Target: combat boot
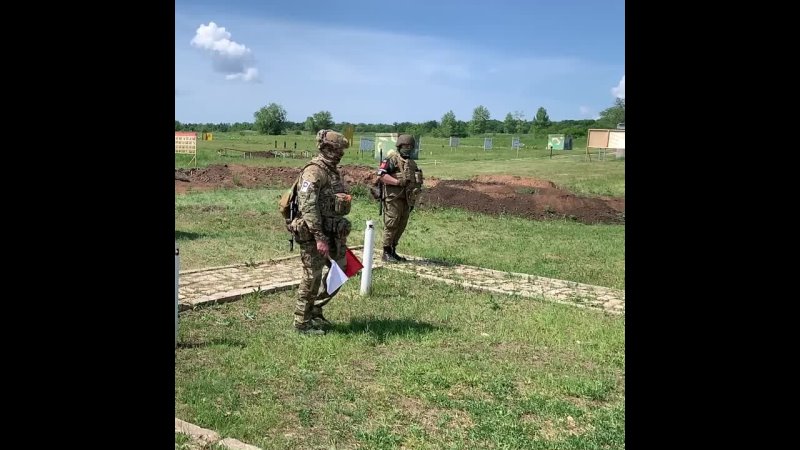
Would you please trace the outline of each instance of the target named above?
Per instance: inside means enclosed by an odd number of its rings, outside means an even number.
[[[391,246],[385,246],[384,245],[383,250],[382,260],[388,262],[400,262],[400,260],[395,257],[393,250]]]
[[[319,328],[325,327],[329,327],[333,326],[333,323],[329,321],[323,316],[319,315],[321,316],[313,317],[311,321],[314,327]]]
[[[408,260],[396,253],[396,246],[392,246],[391,249],[392,256],[400,262],[405,262]]]
[[[321,308],[317,310],[312,310],[312,314],[311,321],[313,327],[318,328],[329,327],[333,326],[333,323],[326,319],[322,313]]]
[[[327,333],[323,330],[310,326],[301,327],[295,326],[295,331],[300,334],[305,335],[323,335]]]

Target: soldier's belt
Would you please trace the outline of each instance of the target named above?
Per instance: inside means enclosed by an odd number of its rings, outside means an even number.
[[[342,238],[348,236],[351,230],[351,224],[349,220],[343,217],[331,216],[323,216],[322,219],[323,232],[330,238]]]

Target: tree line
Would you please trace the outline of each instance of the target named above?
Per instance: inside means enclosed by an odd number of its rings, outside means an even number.
[[[353,125],[355,133],[409,133],[418,136],[447,137],[453,136],[460,137],[476,136],[495,133],[546,135],[547,134],[562,134],[585,138],[588,128],[616,128],[618,124],[625,122],[625,100],[617,98],[613,105],[600,113],[597,119],[551,121],[545,108],[540,106],[535,115],[528,121],[521,111],[508,112],[503,120],[492,119],[489,110],[482,105],[475,107],[470,121],[458,120],[452,110],[445,113],[439,121],[433,120],[419,123],[405,122],[395,122],[391,124],[375,124],[335,122],[330,112],[324,110],[311,115],[303,122],[294,122],[286,120],[286,111],[280,104],[271,103],[254,112],[254,122],[220,123],[183,123],[175,120],[175,131],[216,132],[241,132],[248,131],[271,135],[313,133],[321,129],[332,129],[343,130],[346,126]]]

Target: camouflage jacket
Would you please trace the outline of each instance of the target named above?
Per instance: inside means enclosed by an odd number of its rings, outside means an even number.
[[[386,200],[390,201],[396,198],[406,198],[412,207],[421,189],[423,183],[422,174],[415,161],[411,158],[405,159],[396,151],[390,151],[387,157],[381,162],[379,170],[379,175],[387,174],[401,181],[402,186],[385,185],[386,193]]]
[[[335,234],[341,234],[341,228],[345,226],[349,227],[349,222],[342,217],[349,213],[350,206],[349,201],[343,206],[337,198],[336,193],[346,193],[346,189],[338,170],[327,165],[318,156],[311,160],[309,165],[302,171],[298,185],[297,196],[298,209],[301,217],[307,226],[309,231],[318,242],[329,238],[333,238]]]

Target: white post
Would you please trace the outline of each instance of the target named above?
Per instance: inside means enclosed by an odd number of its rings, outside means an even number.
[[[367,220],[366,225],[363,251],[362,255],[362,259],[364,267],[362,270],[361,287],[360,293],[362,296],[368,294],[370,289],[373,261],[373,245],[374,225],[372,220]]]
[[[176,241],[175,254],[175,349],[177,349],[178,325],[178,315],[179,293],[179,249]]]

